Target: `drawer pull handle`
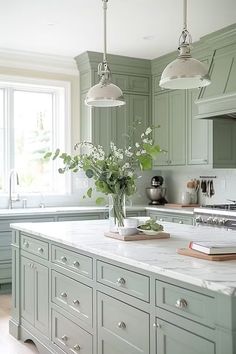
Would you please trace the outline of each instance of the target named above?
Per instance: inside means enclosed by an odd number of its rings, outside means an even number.
[[[61,261],[65,263],[66,261],[67,263],[67,258],[64,256],[62,256],[61,259]]]
[[[76,300],[73,300],[73,304],[78,305],[80,304],[80,302],[77,298]]]
[[[67,297],[67,293],[65,292],[63,292],[59,295],[62,297],[66,298]]]
[[[38,247],[38,252],[41,253],[45,252],[44,251],[42,247],[40,247],[39,249]]]
[[[79,351],[81,349],[79,345],[77,344],[75,345],[74,345],[73,349],[77,351]]]
[[[125,279],[121,277],[122,278],[118,278],[117,283],[118,286],[124,285],[126,282],[126,280]]]
[[[69,338],[65,335],[64,335],[60,338],[64,341],[67,341],[68,339]]]
[[[24,245],[23,243],[24,247],[28,248],[29,246],[29,242],[25,241],[24,240]]]
[[[126,324],[122,321],[118,323],[118,328],[125,329],[126,328]]]
[[[74,261],[73,263],[74,267],[79,267],[80,265],[81,264],[77,261]]]
[[[175,306],[180,309],[185,309],[188,305],[187,301],[184,299],[178,299],[176,302]]]

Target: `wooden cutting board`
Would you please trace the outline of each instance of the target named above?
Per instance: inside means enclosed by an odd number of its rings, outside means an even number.
[[[167,207],[198,207],[201,205],[197,204],[188,204],[172,203],[168,203],[164,205]]]
[[[138,233],[134,235],[123,236],[118,233],[112,232],[106,232],[103,234],[107,237],[108,237],[124,241],[133,241],[144,240],[163,239],[170,238],[170,234],[165,232],[158,232],[158,234],[154,236],[152,236],[146,235],[142,233]]]
[[[213,261],[223,261],[232,260],[236,260],[236,253],[232,254],[226,254],[210,255],[200,252],[193,250],[189,248],[179,248],[181,249],[177,249],[177,253],[183,255],[192,257],[202,259]]]

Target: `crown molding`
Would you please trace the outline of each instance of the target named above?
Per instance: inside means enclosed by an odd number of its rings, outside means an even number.
[[[75,60],[71,57],[51,55],[46,54],[29,52],[25,51],[19,51],[2,48],[0,48],[0,66],[3,67],[23,69],[30,70],[47,72],[79,76],[78,70],[76,66]]]

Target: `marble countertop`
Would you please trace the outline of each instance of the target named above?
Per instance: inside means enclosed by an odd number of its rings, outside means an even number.
[[[104,206],[67,206],[63,207],[54,207],[32,208],[24,208],[4,209],[0,209],[0,218],[9,217],[27,216],[56,214],[60,215],[61,214],[66,214],[89,213],[104,212],[108,211],[108,207]],[[176,213],[188,215],[193,215],[194,208],[190,207],[186,208],[162,206],[150,206],[144,205],[137,205],[127,206],[127,210],[137,211],[148,210],[152,210],[171,213]]]
[[[217,262],[202,260],[177,254],[176,249],[188,246],[189,242],[195,240],[215,240],[213,241],[225,240],[229,241],[236,240],[236,231],[227,231],[208,226],[194,226],[163,222],[164,230],[171,234],[171,239],[166,239],[126,242],[104,237],[104,233],[108,228],[108,220],[100,220],[98,221],[82,221],[47,223],[28,223],[12,224],[11,227],[52,241],[100,256],[149,271],[194,285],[205,288],[228,295],[236,296],[236,261]]]

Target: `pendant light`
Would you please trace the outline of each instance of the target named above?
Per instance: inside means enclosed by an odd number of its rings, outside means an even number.
[[[160,87],[167,89],[187,89],[198,88],[206,86],[211,83],[207,67],[201,62],[191,57],[190,51],[192,40],[191,36],[187,29],[187,0],[183,0],[183,17],[184,21],[183,25],[183,29],[179,39],[179,54],[177,58],[169,64],[167,65],[162,74],[161,79],[159,83]]]
[[[89,106],[98,107],[112,107],[124,105],[125,103],[122,91],[119,87],[111,83],[111,72],[108,65],[107,60],[106,31],[106,18],[107,4],[108,0],[102,0],[103,4],[104,22],[104,46],[103,61],[98,66],[98,76],[100,80],[99,83],[90,88],[88,92],[85,100],[85,104]]]

